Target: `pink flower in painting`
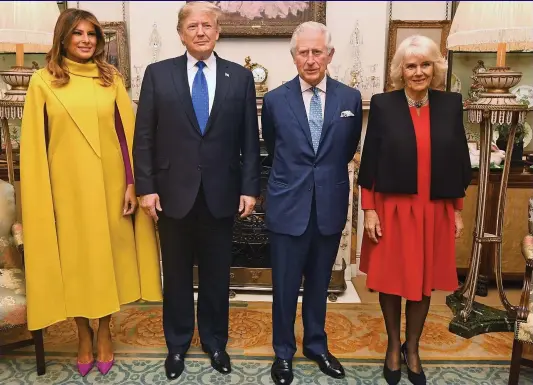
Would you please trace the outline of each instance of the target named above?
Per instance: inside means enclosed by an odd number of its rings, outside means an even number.
[[[264,8],[263,4],[264,2],[253,1],[247,2],[248,1],[243,1],[237,12],[242,16],[246,18],[251,19],[260,18],[261,16],[261,12],[262,12]]]
[[[273,18],[280,17],[285,18],[291,14],[294,16],[296,16],[298,12],[304,12],[308,7],[308,1],[274,1],[272,2],[263,2],[265,6],[264,14],[268,17]]]
[[[220,1],[216,2],[218,7],[225,13],[238,13],[240,8],[241,8],[243,1]]]
[[[241,16],[251,20],[264,17],[272,19],[275,18],[285,18],[291,15],[295,16],[300,12],[305,11],[309,6],[308,1],[218,1],[217,4],[224,13],[237,13]]]

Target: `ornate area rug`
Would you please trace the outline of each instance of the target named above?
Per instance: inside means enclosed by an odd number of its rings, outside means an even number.
[[[72,359],[56,358],[47,360],[47,373],[42,376],[36,376],[34,359],[30,358],[0,359],[0,383],[4,385],[41,384],[67,385],[89,384],[154,385],[181,384],[192,385],[203,384],[226,385],[269,385],[273,383],[270,377],[270,359],[251,357],[232,357],[233,368],[232,373],[226,376],[220,374],[212,369],[207,358],[188,358],[185,371],[177,381],[169,382],[166,378],[163,365],[163,359],[135,358],[120,355],[117,363],[104,378],[95,368],[83,379],[76,371]],[[428,384],[437,385],[500,385],[507,384],[508,376],[508,366],[499,364],[467,365],[463,362],[440,364],[425,362],[425,369],[428,379]],[[324,385],[358,384],[364,385],[387,384],[382,377],[382,364],[369,362],[365,360],[343,360],[347,378],[338,380],[323,375],[315,364],[297,358],[294,363],[295,385],[309,384]],[[522,369],[520,385],[531,385],[533,378],[533,370]],[[410,384],[404,367],[401,385]]]
[[[12,356],[0,359],[0,384],[12,385],[27,384],[167,384],[163,366],[166,349],[162,327],[162,313],[160,304],[136,304],[127,306],[112,318],[112,330],[118,364],[105,379],[94,371],[84,380],[79,377],[74,366],[77,347],[75,322],[71,320],[54,325],[45,331],[45,348],[47,356],[47,375],[36,378],[32,347],[19,350]],[[468,339],[461,338],[449,332],[447,328],[453,314],[445,305],[431,306],[421,343],[421,356],[431,384],[446,385],[507,384],[512,337],[512,333],[491,333]],[[327,316],[327,330],[330,351],[339,358],[346,368],[348,375],[344,381],[334,380],[322,374],[315,365],[302,357],[301,348],[303,334],[300,306],[298,310],[295,332],[299,349],[295,361],[295,369],[298,380],[293,384],[365,384],[386,384],[382,378],[382,365],[386,347],[386,335],[379,304],[329,304]],[[175,384],[195,384],[240,385],[271,384],[270,367],[273,354],[271,343],[272,336],[271,303],[231,303],[228,351],[233,359],[234,370],[231,376],[222,376],[212,370],[206,355],[201,352],[198,335],[196,331],[187,363],[186,374]],[[533,384],[533,371],[523,368],[521,374],[522,384]],[[19,331],[2,337],[12,341],[21,338]]]

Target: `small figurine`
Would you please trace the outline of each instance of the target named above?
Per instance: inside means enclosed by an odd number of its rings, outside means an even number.
[[[250,70],[252,70],[251,60],[250,56],[247,56],[245,59],[245,63],[244,67]]]
[[[500,166],[505,158],[505,151],[499,149],[497,145],[493,142],[491,146],[490,165],[493,166]],[[471,164],[471,167],[478,168],[480,164],[480,150],[476,149],[470,148],[469,152]]]
[[[484,91],[484,88],[480,82],[478,81],[477,76],[479,73],[486,72],[486,68],[485,68],[483,59],[476,62],[478,63],[472,70],[473,74],[470,78],[474,80],[473,81],[468,92],[469,97],[465,102],[465,104],[471,103],[476,101],[479,97],[479,93]]]

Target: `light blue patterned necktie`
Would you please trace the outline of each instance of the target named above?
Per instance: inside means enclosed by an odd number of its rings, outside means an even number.
[[[322,110],[321,100],[319,94],[319,90],[316,86],[310,89],[313,93],[313,95],[310,103],[309,118],[309,124],[313,146],[316,155],[321,135],[323,123]]]
[[[209,116],[209,96],[207,82],[203,69],[206,65],[204,61],[198,61],[196,65],[198,69],[193,82],[192,93],[192,101],[196,116],[202,135],[204,134],[206,126]]]

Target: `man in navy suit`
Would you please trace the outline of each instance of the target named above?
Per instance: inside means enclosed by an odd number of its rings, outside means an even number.
[[[327,291],[342,232],[347,219],[349,192],[348,164],[354,156],[362,131],[362,100],[358,91],[326,76],[327,65],[331,62],[334,52],[330,34],[324,24],[308,22],[296,28],[291,41],[291,51],[299,76],[265,95],[262,112],[262,133],[272,164],[267,189],[266,223],[270,234],[271,258],[273,274],[273,346],[276,356],[270,374],[276,384],[289,384],[293,381],[292,360],[296,350],[294,326],[299,288],[304,276],[303,313],[304,333],[303,352],[306,357],[318,363],[323,372],[335,378],[344,378],[344,368],[328,350],[325,326]]]
[[[184,360],[191,343],[195,327],[193,287],[193,259],[197,257],[199,279],[197,317],[201,346],[210,357],[213,368],[226,375],[231,372],[230,358],[226,351],[228,333],[230,268],[232,260],[232,240],[234,217],[238,212],[244,218],[251,214],[260,191],[260,158],[256,95],[252,73],[241,65],[223,59],[214,52],[220,29],[219,23],[220,9],[210,2],[187,2],[178,13],[178,33],[187,51],[181,56],[151,64],[147,67],[143,81],[137,113],[133,152],[136,191],[141,197],[141,206],[158,224],[161,245],[164,281],[163,327],[168,350],[165,366],[166,376],[171,380],[178,378],[184,370]]]

